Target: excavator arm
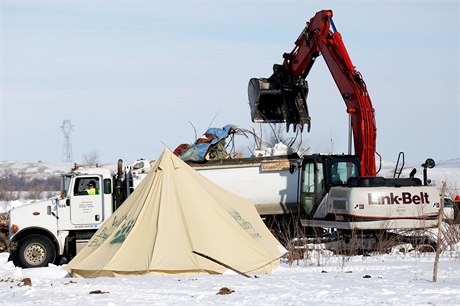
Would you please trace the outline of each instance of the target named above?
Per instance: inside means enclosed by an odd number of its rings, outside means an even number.
[[[307,125],[309,132],[311,120],[308,111],[306,100],[308,92],[308,87],[306,79],[317,57],[322,55],[345,102],[348,113],[351,117],[351,125],[353,133],[355,154],[361,159],[361,176],[376,176],[375,154],[376,148],[376,129],[374,111],[365,83],[360,74],[353,65],[341,37],[340,33],[336,30],[332,20],[333,12],[329,10],[324,10],[317,13],[307,24],[296,41],[293,51],[283,55],[284,60],[282,65],[275,64],[273,68],[274,74],[268,78],[250,79],[248,91],[252,121],[260,123],[280,123],[285,122],[288,130],[291,124],[296,128],[303,130],[303,125]]]

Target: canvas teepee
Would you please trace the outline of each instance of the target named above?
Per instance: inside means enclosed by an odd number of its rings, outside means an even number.
[[[225,190],[205,178],[169,151],[165,149],[146,177],[125,202],[100,228],[84,248],[65,268],[74,277],[85,277],[139,275],[171,275],[204,273],[217,274],[226,272],[230,268],[245,273],[271,273],[279,263],[279,259],[286,251],[268,230],[251,202]]]

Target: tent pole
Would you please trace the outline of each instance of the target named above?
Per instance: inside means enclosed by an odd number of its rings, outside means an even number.
[[[248,278],[250,278],[252,277],[248,275],[231,267],[226,264],[219,261],[207,255],[194,251],[191,252],[197,255],[201,256],[218,264],[223,266],[239,274]]]

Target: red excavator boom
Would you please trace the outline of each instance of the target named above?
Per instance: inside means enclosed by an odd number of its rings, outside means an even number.
[[[309,115],[306,100],[308,89],[306,79],[317,56],[322,55],[345,102],[348,113],[351,117],[351,125],[353,133],[355,154],[361,159],[361,176],[376,176],[375,154],[376,150],[376,129],[374,111],[364,80],[353,64],[344,45],[341,35],[336,29],[332,20],[333,12],[329,10],[324,10],[317,13],[307,24],[296,41],[292,52],[283,54],[284,61],[282,65],[275,64],[273,68],[274,73],[270,78],[250,79],[248,90],[252,121],[264,123],[278,123],[285,122],[289,131],[290,124],[303,130],[303,126],[307,124],[309,132],[311,119]]]

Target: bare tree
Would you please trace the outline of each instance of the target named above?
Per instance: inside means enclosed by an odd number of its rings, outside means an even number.
[[[438,230],[437,239],[436,250],[434,266],[433,271],[433,282],[437,281],[438,268],[439,260],[439,256],[441,251],[442,239],[442,230],[444,210],[444,201],[446,189],[446,181],[443,181],[442,185],[441,198],[441,203],[439,211],[438,222]]]
[[[97,165],[99,162],[99,156],[98,152],[94,151],[92,151],[84,155],[84,163],[89,166],[97,166]]]
[[[42,198],[43,193],[46,189],[47,186],[46,185],[44,180],[34,180],[30,185],[28,189],[28,199],[34,200],[38,200]]]

